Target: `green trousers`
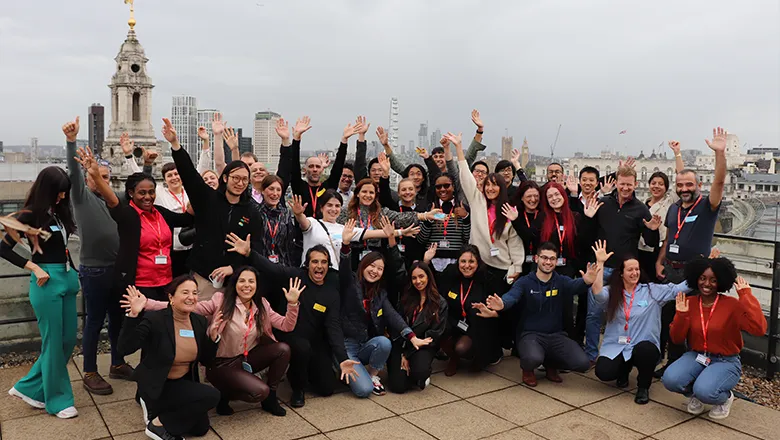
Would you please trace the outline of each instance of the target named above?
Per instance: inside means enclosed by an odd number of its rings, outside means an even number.
[[[28,397],[45,403],[47,412],[51,414],[56,414],[64,409],[75,405],[67,365],[77,340],[77,303],[76,299],[79,288],[78,276],[75,270],[66,271],[65,264],[43,264],[39,266],[51,276],[43,287],[37,286],[35,274],[31,275],[29,297],[36,316],[41,338],[41,354],[27,375],[14,384],[17,390]]]

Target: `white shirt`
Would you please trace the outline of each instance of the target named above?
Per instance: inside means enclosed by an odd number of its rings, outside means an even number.
[[[309,230],[303,231],[303,255],[304,261],[309,250],[316,245],[323,245],[329,251],[330,264],[334,269],[338,270],[338,266],[340,251],[342,244],[342,234],[344,226],[337,223],[332,223],[308,217],[310,224]],[[352,242],[359,242],[363,239],[364,229],[355,227]],[[327,230],[323,229],[323,224]]]
[[[337,193],[341,195],[343,200],[342,206],[347,206],[349,203],[354,194],[354,193],[351,189],[345,192],[340,189],[337,189]]]
[[[161,206],[175,213],[184,213],[189,202],[189,198],[184,190],[179,194],[175,195],[162,185],[158,184],[156,190],[155,205]],[[182,228],[174,228],[173,233],[173,250],[176,251],[187,250],[192,248],[192,246],[183,246],[178,238]]]

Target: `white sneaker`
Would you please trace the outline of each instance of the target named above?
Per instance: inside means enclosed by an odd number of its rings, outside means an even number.
[[[727,417],[730,413],[730,409],[732,404],[734,400],[734,396],[732,392],[730,392],[730,395],[727,401],[720,405],[716,405],[711,409],[709,413],[709,417],[713,419],[723,419]]]
[[[63,419],[69,419],[78,416],[78,412],[75,407],[71,406],[62,410],[56,414],[57,417]]]
[[[26,403],[34,408],[39,409],[45,409],[45,403],[33,399],[23,394],[13,387],[7,391],[9,395],[16,397],[20,399]]]
[[[381,382],[380,378],[377,376],[372,376],[373,392],[373,394],[378,396],[382,396],[386,394],[386,391],[384,387]]]
[[[142,408],[144,425],[145,424],[146,425],[150,422],[148,414],[148,410],[146,405],[143,399],[139,397],[139,402]]]
[[[690,414],[697,415],[701,414],[704,410],[704,406],[702,402],[697,398],[695,396],[691,396],[689,401],[687,405],[687,410]]]

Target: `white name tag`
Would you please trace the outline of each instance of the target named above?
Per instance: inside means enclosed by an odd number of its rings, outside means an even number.
[[[441,240],[438,245],[438,247],[444,249],[448,249],[450,246],[450,242],[447,240]]]
[[[366,251],[362,251],[359,256],[359,260],[361,260],[371,252],[367,250]]]
[[[166,265],[168,262],[168,257],[165,255],[157,255],[155,258],[155,264],[158,265]]]
[[[460,320],[457,325],[457,328],[464,332],[464,333],[468,331],[468,327],[469,327],[468,323],[464,320]]]
[[[495,247],[491,247],[490,251],[490,255],[493,257],[498,257],[499,255],[499,249]]]
[[[618,343],[621,344],[626,345],[630,343],[630,337],[626,336],[619,336]]]
[[[688,216],[685,220],[685,223],[695,222],[697,219],[698,215],[690,215],[692,216]]]
[[[696,358],[696,362],[706,367],[707,366],[711,363],[711,359],[707,356],[703,354],[698,354]]]
[[[279,261],[279,256],[275,254],[271,254],[270,256],[269,254],[268,260],[273,263],[278,263]]]
[[[669,252],[672,253],[676,254],[679,253],[679,246],[676,244],[670,244],[669,247]]]
[[[60,230],[59,226],[55,225],[51,225],[50,228],[51,232],[56,232],[60,231]]]
[[[562,257],[560,258],[558,258],[557,261],[556,266],[561,267],[566,265],[566,259]]]
[[[532,263],[533,261],[533,255],[526,255],[525,258],[525,263]]]
[[[397,244],[399,252],[404,253],[405,251],[405,245],[403,244]]]
[[[251,365],[247,362],[243,361],[245,362],[242,362],[242,367],[244,370],[245,371],[251,374],[253,373],[253,371]]]
[[[179,334],[181,337],[190,338],[194,338],[194,331],[192,330],[180,329]]]

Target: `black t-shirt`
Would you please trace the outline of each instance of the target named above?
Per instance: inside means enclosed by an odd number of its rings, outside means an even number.
[[[682,208],[682,200],[672,205],[668,210],[665,224],[667,228],[666,253],[666,258],[673,261],[685,262],[699,255],[708,256],[710,252],[715,227],[721,205],[713,210],[710,203],[709,196],[702,196],[698,203],[688,208]],[[678,232],[678,218],[682,225],[679,236],[675,239]],[[673,252],[675,244],[678,252]]]
[[[32,262],[38,264],[47,264],[64,263],[68,262],[68,256],[66,252],[67,232],[61,229],[65,226],[52,215],[44,225],[36,225],[32,213],[21,213],[17,219],[23,223],[35,227],[39,227],[43,230],[52,233],[50,239],[45,241],[39,237],[38,242],[43,254],[37,253],[33,253],[31,257]],[[6,234],[0,245],[0,256],[18,267],[23,268],[26,264],[28,260],[13,250],[16,243],[10,235]],[[29,241],[31,249],[33,244]],[[24,233],[19,235],[24,238]]]

